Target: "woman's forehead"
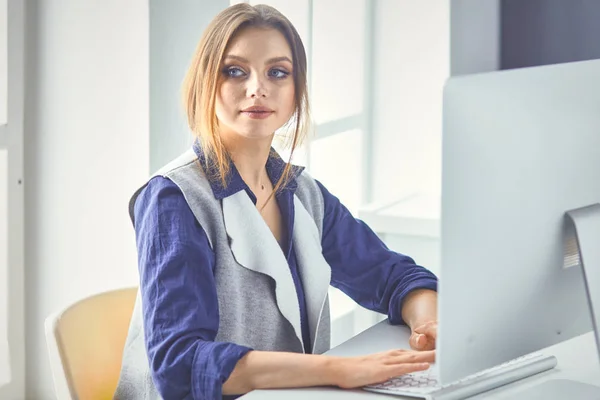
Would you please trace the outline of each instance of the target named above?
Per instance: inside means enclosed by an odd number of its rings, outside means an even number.
[[[286,57],[292,60],[292,51],[285,37],[279,30],[272,28],[247,27],[238,32],[231,40],[225,53],[225,57],[230,56],[235,56],[245,58],[249,60],[260,58],[266,59]]]

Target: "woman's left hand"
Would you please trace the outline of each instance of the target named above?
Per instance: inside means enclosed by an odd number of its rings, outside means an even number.
[[[421,351],[428,350],[434,350],[436,347],[437,332],[438,324],[437,320],[433,320],[421,324],[417,324],[415,328],[413,328],[409,341],[409,343],[412,349]]]

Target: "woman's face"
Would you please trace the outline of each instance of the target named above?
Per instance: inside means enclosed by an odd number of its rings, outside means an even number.
[[[293,66],[291,50],[285,38],[278,30],[272,29],[248,27],[242,30],[231,41],[226,51],[222,62],[220,82],[216,100],[216,113],[219,123],[219,128],[222,135],[236,134],[251,139],[260,139],[269,137],[289,120],[295,109],[295,89],[292,71]]]

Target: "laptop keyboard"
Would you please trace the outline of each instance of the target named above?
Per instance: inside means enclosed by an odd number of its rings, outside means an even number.
[[[434,366],[433,364],[428,370],[404,375],[399,377],[393,378],[381,384],[372,386],[370,387],[375,387],[383,389],[387,389],[393,391],[399,389],[422,393],[429,393],[439,387],[439,386]]]
[[[428,370],[408,374],[393,378],[383,383],[364,387],[365,390],[382,393],[427,398],[435,398],[434,394],[443,392],[447,394],[455,389],[468,389],[464,392],[469,392],[468,387],[475,383],[489,381],[486,390],[478,390],[482,392],[500,386],[499,382],[503,381],[502,377],[521,368],[523,369],[523,374],[511,374],[511,382],[552,368],[556,365],[556,358],[548,357],[538,353],[534,353],[517,358],[446,385],[440,385],[437,378],[436,369],[433,364]],[[522,368],[536,364],[531,368]]]

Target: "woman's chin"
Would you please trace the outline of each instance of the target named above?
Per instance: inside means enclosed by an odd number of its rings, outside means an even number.
[[[221,125],[221,135],[225,135],[226,137],[250,140],[272,140],[274,133],[280,128],[272,123],[264,123],[267,121],[254,120],[250,121],[244,121],[244,123]]]
[[[246,139],[251,140],[271,140],[273,136],[275,130],[261,130],[259,131],[255,129],[253,130],[248,130],[244,129],[246,130],[240,130],[238,135]]]

